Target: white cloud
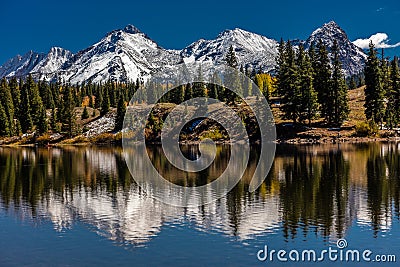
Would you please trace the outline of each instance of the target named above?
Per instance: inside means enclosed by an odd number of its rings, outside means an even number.
[[[367,49],[369,47],[369,43],[372,41],[376,48],[392,48],[400,46],[400,42],[392,45],[387,43],[390,41],[390,40],[387,34],[385,33],[377,33],[373,35],[366,39],[358,39],[352,42],[355,44],[355,45],[363,49]]]
[[[385,8],[381,7],[377,9],[376,12],[381,12],[385,10],[383,9]]]

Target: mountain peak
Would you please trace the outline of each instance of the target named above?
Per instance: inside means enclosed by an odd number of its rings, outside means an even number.
[[[324,24],[323,27],[329,27],[333,28],[332,27],[336,28],[340,28],[340,27],[335,21],[331,21],[329,22]]]
[[[124,32],[133,34],[142,33],[138,28],[133,25],[129,24],[123,29]]]
[[[308,49],[311,45],[315,45],[321,41],[327,48],[330,53],[332,57],[331,50],[336,40],[339,47],[339,56],[341,61],[342,61],[344,73],[347,76],[360,73],[362,71],[366,56],[363,52],[350,41],[347,35],[343,29],[334,21],[330,21],[314,31],[310,36],[305,43],[305,48]]]
[[[219,34],[217,38],[220,37],[235,35],[242,34],[240,35],[247,34],[252,34],[252,33],[247,31],[240,28],[237,28],[237,27],[233,29],[226,29],[220,33]]]

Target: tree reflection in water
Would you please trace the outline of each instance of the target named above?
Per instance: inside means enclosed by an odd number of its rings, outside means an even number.
[[[134,183],[126,166],[121,147],[69,147],[45,149],[37,148],[0,148],[0,209],[19,218],[32,221],[51,220],[56,230],[74,227],[75,221],[82,221],[91,225],[102,235],[117,242],[139,245],[143,245],[160,232],[164,224],[188,219],[199,229],[216,231],[243,239],[249,239],[272,233],[282,233],[284,240],[302,238],[310,233],[324,238],[343,237],[354,223],[369,227],[374,238],[379,232],[390,230],[394,220],[399,221],[399,193],[400,145],[393,143],[383,144],[357,144],[306,146],[279,145],[274,163],[267,178],[259,189],[253,194],[248,193],[247,189],[258,159],[257,147],[253,147],[248,168],[242,180],[227,196],[209,205],[196,208],[180,208],[167,206],[153,199]],[[229,146],[218,146],[216,160],[210,167],[198,174],[181,173],[167,162],[158,146],[148,147],[148,153],[154,164],[171,182],[185,186],[198,186],[212,181],[226,168],[230,153]],[[189,157],[196,157],[197,147],[186,146],[181,149]]]

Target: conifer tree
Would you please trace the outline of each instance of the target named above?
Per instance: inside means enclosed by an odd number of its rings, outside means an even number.
[[[103,116],[109,112],[110,108],[110,103],[109,94],[106,86],[104,89],[102,102],[101,106],[101,110],[100,115]]]
[[[316,72],[315,72],[317,68],[317,56],[316,51],[315,44],[316,43],[312,42],[308,50],[308,54],[311,64],[311,66],[313,70],[313,79],[315,79],[315,76]]]
[[[246,66],[245,71],[245,77],[243,85],[243,93],[244,97],[253,95],[253,86],[251,78],[251,74],[248,68],[248,66]]]
[[[67,84],[67,85],[64,86],[63,91],[63,96],[62,103],[63,101],[61,116],[62,130],[66,132],[71,137],[74,135],[75,131],[75,117],[74,108],[75,106],[73,94],[71,86]]]
[[[371,42],[369,46],[368,58],[366,63],[365,70],[365,82],[366,86],[364,90],[365,92],[365,114],[367,119],[372,120],[376,123],[381,124],[385,113],[384,108],[384,97],[385,97],[383,85],[383,78],[380,61],[377,56],[377,52],[373,43]]]
[[[349,89],[356,89],[357,87],[357,85],[356,80],[354,75],[352,75],[350,79],[349,85]]]
[[[20,81],[21,89],[21,103],[19,113],[19,121],[21,125],[21,129],[23,133],[25,133],[32,130],[33,126],[30,103],[31,103],[30,98],[29,89],[27,85],[28,84],[22,84],[22,81]]]
[[[346,83],[344,77],[342,73],[342,64],[340,60],[339,53],[339,48],[336,39],[332,48],[333,60],[333,69],[332,76],[331,89],[328,95],[330,100],[329,103],[330,108],[327,110],[331,113],[328,114],[329,122],[337,125],[341,125],[347,118],[350,111],[349,108],[347,94],[347,88]]]
[[[231,45],[226,55],[225,60],[227,68],[226,67],[224,78],[224,85],[226,89],[224,91],[224,97],[226,100],[227,104],[235,104],[235,101],[239,99],[237,94],[230,90],[235,90],[240,93],[238,95],[242,94],[241,82],[240,81],[238,72],[237,68],[238,66],[238,62],[233,46]]]
[[[206,96],[205,85],[203,81],[204,81],[203,72],[201,66],[201,64],[198,69],[197,77],[196,78],[196,82],[193,83],[193,97],[204,97]]]
[[[51,130],[55,131],[59,130],[57,128],[57,124],[58,120],[57,117],[57,113],[55,107],[53,107],[51,111],[51,112],[50,124]]]
[[[189,100],[193,98],[193,88],[191,83],[187,83],[189,84],[186,84],[185,93],[185,100]]]
[[[49,84],[45,81],[43,80],[38,82],[38,88],[40,97],[44,106],[49,109],[53,107],[54,105],[54,103],[53,94]]]
[[[279,81],[278,85],[282,99],[283,105],[282,109],[284,113],[284,118],[292,120],[295,124],[299,116],[298,111],[300,110],[301,100],[301,96],[298,84],[298,71],[297,66],[295,60],[295,53],[292,46],[291,42],[287,41],[284,49],[280,48],[279,53],[283,51],[284,55],[278,55],[278,61],[280,62],[282,56],[284,60],[283,65],[279,69]]]
[[[89,107],[94,108],[94,103],[93,98],[94,98],[92,94],[89,94],[88,98],[89,96]]]
[[[0,103],[0,136],[9,136],[9,131],[10,133],[9,127],[10,127],[8,118],[4,108],[1,102]]]
[[[47,119],[46,110],[44,106],[42,106],[38,120],[37,128],[40,135],[41,134],[46,133],[48,130],[48,124]]]
[[[42,114],[41,114],[43,106],[43,103],[39,93],[39,90],[37,85],[34,81],[31,75],[29,75],[25,84],[29,97],[31,112],[32,120],[33,124],[37,126],[39,123],[40,118]]]
[[[118,102],[117,109],[117,113],[115,125],[114,131],[121,131],[123,127],[123,124],[126,111],[126,107],[125,102],[122,96],[120,96]]]
[[[400,121],[400,73],[398,63],[398,57],[393,57],[395,58],[391,61],[390,68],[389,87],[386,94],[387,102],[386,114],[385,115],[387,124],[389,128],[396,127]]]
[[[314,70],[315,74],[314,79],[314,88],[317,93],[318,99],[320,106],[321,111],[321,115],[328,121],[330,120],[329,116],[331,113],[330,109],[331,107],[329,96],[331,89],[330,90],[331,80],[331,73],[330,60],[328,55],[328,51],[320,39],[317,45],[316,59],[315,64]]]
[[[299,116],[299,120],[302,122],[308,119],[308,124],[311,124],[312,120],[316,118],[318,109],[317,95],[314,89],[313,84],[313,71],[311,62],[309,56],[305,53],[304,48],[301,44],[298,50],[297,58],[298,76],[298,84],[300,92],[300,97]]]
[[[283,96],[285,93],[286,86],[286,82],[285,78],[287,73],[288,68],[287,63],[287,55],[285,47],[285,43],[281,37],[281,39],[278,48],[278,54],[276,60],[277,65],[276,70],[277,74],[276,76],[277,80],[275,84],[277,90],[279,94]]]
[[[20,117],[20,110],[21,100],[20,91],[20,87],[16,78],[14,77],[10,79],[9,86],[12,98],[14,109],[14,117],[15,119],[19,119]]]
[[[168,94],[170,96],[170,100],[169,98],[168,102],[178,104],[182,103],[184,100],[185,93],[184,86],[185,85],[181,85],[180,82],[177,82],[178,86],[171,90]]]
[[[11,93],[10,88],[6,79],[4,77],[0,82],[0,101],[2,104],[7,117],[8,123],[7,135],[11,136],[14,135],[14,106]]]
[[[215,99],[219,99],[220,94],[222,95],[223,88],[221,87],[222,81],[217,72],[214,72],[211,78],[211,84],[208,85],[209,90],[208,95],[210,98]]]
[[[156,93],[157,89],[157,86],[155,82],[154,81],[150,81],[146,91],[146,98],[148,103],[155,103],[157,95]]]
[[[110,106],[115,107],[117,106],[117,101],[118,101],[116,93],[117,93],[116,90],[117,92],[116,83],[114,82],[110,82],[110,87],[108,91],[109,92]]]
[[[89,114],[86,106],[84,106],[84,109],[81,116],[81,119],[84,120],[89,118]]]

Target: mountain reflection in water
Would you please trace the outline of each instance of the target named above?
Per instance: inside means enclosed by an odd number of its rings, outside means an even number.
[[[278,145],[275,159],[268,177],[255,193],[249,194],[247,188],[258,159],[257,148],[252,148],[248,170],[238,185],[226,196],[211,204],[195,208],[182,208],[165,205],[149,196],[135,184],[126,166],[121,147],[71,147],[46,149],[36,148],[0,148],[0,212],[29,222],[51,221],[56,232],[72,228],[79,221],[89,225],[97,233],[118,243],[131,246],[145,246],[151,239],[159,234],[165,224],[189,222],[199,231],[214,232],[244,240],[256,239],[258,235],[278,234],[286,241],[315,234],[327,240],[345,236],[347,231],[354,225],[366,228],[372,238],[391,230],[393,224],[399,224],[399,196],[400,145],[393,143],[383,144],[352,144],[309,146],[296,146]],[[157,168],[173,182],[187,186],[194,186],[214,180],[226,166],[230,153],[229,146],[218,146],[216,160],[209,168],[197,175],[180,176],[168,164],[159,151],[162,147],[154,146],[148,148],[148,152]],[[193,156],[198,150],[192,147],[182,147],[185,154]]]

